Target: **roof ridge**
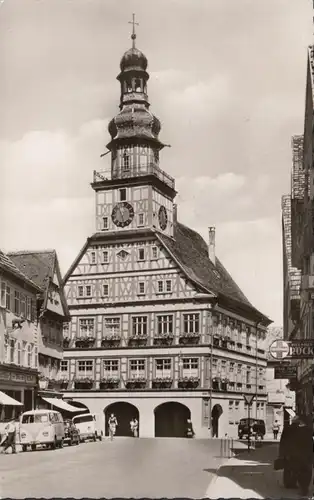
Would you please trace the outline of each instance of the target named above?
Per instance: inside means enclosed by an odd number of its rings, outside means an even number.
[[[56,250],[54,249],[46,249],[44,250],[29,250],[13,251],[7,252],[7,255],[18,255],[35,254],[52,253],[56,253]]]

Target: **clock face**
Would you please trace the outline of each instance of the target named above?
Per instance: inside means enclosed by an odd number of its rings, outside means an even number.
[[[159,210],[158,216],[160,228],[163,230],[165,230],[167,226],[168,220],[167,212],[165,207],[163,206],[161,206]]]
[[[111,217],[114,224],[119,227],[125,227],[129,225],[132,221],[134,217],[134,210],[132,206],[128,203],[126,202],[121,202],[116,205],[113,209]]]

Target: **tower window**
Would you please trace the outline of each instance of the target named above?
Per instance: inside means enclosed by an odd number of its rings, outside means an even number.
[[[103,263],[108,263],[109,261],[109,254],[108,250],[104,250],[106,251],[103,251]]]
[[[128,171],[130,168],[130,156],[125,152],[124,151],[123,158],[123,169],[124,171]]]
[[[103,296],[108,296],[109,294],[109,285],[107,284],[103,284]]]
[[[120,201],[126,201],[126,188],[121,189],[119,190],[120,196]]]
[[[91,263],[94,264],[96,263],[96,252],[92,251],[94,252],[91,252]]]
[[[128,92],[132,92],[133,88],[132,90],[132,83],[129,79],[127,82],[126,80],[126,91]]]
[[[139,213],[138,216],[138,226],[144,226],[144,213]]]
[[[138,294],[142,295],[145,294],[145,282],[139,282],[138,285]]]
[[[135,82],[135,92],[141,92],[142,90],[141,80],[140,79],[136,79]]]
[[[108,217],[103,217],[103,230],[108,230],[109,226],[108,225]]]
[[[138,249],[138,260],[141,261],[145,260],[145,252],[143,248],[139,248],[141,249]]]

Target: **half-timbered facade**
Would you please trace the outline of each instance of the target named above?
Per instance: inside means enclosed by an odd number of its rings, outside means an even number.
[[[61,377],[67,398],[77,404],[86,405],[90,411],[103,415],[105,433],[108,414],[115,413],[119,421],[118,435],[130,434],[130,420],[137,416],[140,436],[184,436],[187,418],[191,418],[197,436],[236,434],[239,420],[247,415],[243,393],[256,394],[253,410],[257,418],[265,419],[266,403],[266,355],[264,346],[265,332],[270,320],[252,306],[215,255],[215,229],[210,227],[207,242],[198,234],[177,221],[175,180],[160,168],[160,152],[165,145],[159,140],[160,122],[149,110],[147,91],[147,59],[134,45],[135,37],[133,33],[133,47],[125,53],[121,61],[118,79],[121,85],[120,112],[109,124],[110,141],[107,147],[111,155],[111,168],[107,171],[94,173],[92,186],[96,194],[96,233],[89,237],[64,279],[66,296],[72,320],[64,328],[64,358],[61,364]]]

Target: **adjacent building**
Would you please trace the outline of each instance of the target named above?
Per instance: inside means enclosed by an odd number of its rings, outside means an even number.
[[[38,350],[38,362],[39,376],[36,406],[41,406],[46,403],[43,398],[59,396],[62,397],[59,374],[60,364],[63,357],[63,323],[69,321],[69,314],[64,294],[62,283],[62,279],[57,255],[55,250],[45,250],[43,251],[27,251],[11,252],[7,255],[21,271],[36,284],[40,291],[37,296],[37,328]]]
[[[304,134],[293,137],[292,142],[293,159],[291,185],[291,194],[283,196],[282,201],[283,239],[284,291],[284,337],[288,340],[296,339],[314,341],[313,315],[314,285],[314,207],[313,203],[314,193],[313,146],[313,130],[314,52],[312,45],[308,49]],[[313,359],[297,359],[298,372],[296,380],[291,380],[290,387],[296,391],[296,408],[299,413],[311,415],[313,411]]]
[[[19,269],[9,257],[0,250],[0,418],[1,422],[12,417],[23,408],[27,410],[34,408],[38,377],[38,336],[36,307],[37,295],[40,291],[38,285]]]
[[[65,292],[71,318],[64,328],[64,358],[61,362],[61,378],[67,400],[102,415],[105,433],[108,415],[114,412],[119,421],[118,434],[129,435],[131,418],[139,419],[139,435],[143,437],[164,436],[183,436],[187,419],[191,417],[197,437],[236,435],[239,419],[248,415],[243,394],[255,395],[252,416],[265,420],[267,403],[265,342],[267,326],[272,322],[254,307],[239,288],[216,255],[214,227],[209,227],[207,242],[197,232],[178,221],[175,179],[161,169],[160,154],[165,145],[159,138],[161,123],[149,109],[147,87],[148,77],[146,56],[135,47],[135,34],[132,34],[133,46],[122,56],[118,78],[120,85],[120,111],[109,123],[110,142],[106,145],[111,155],[111,168],[102,172],[94,172],[92,185],[96,198],[96,232],[90,236],[64,278]]]

